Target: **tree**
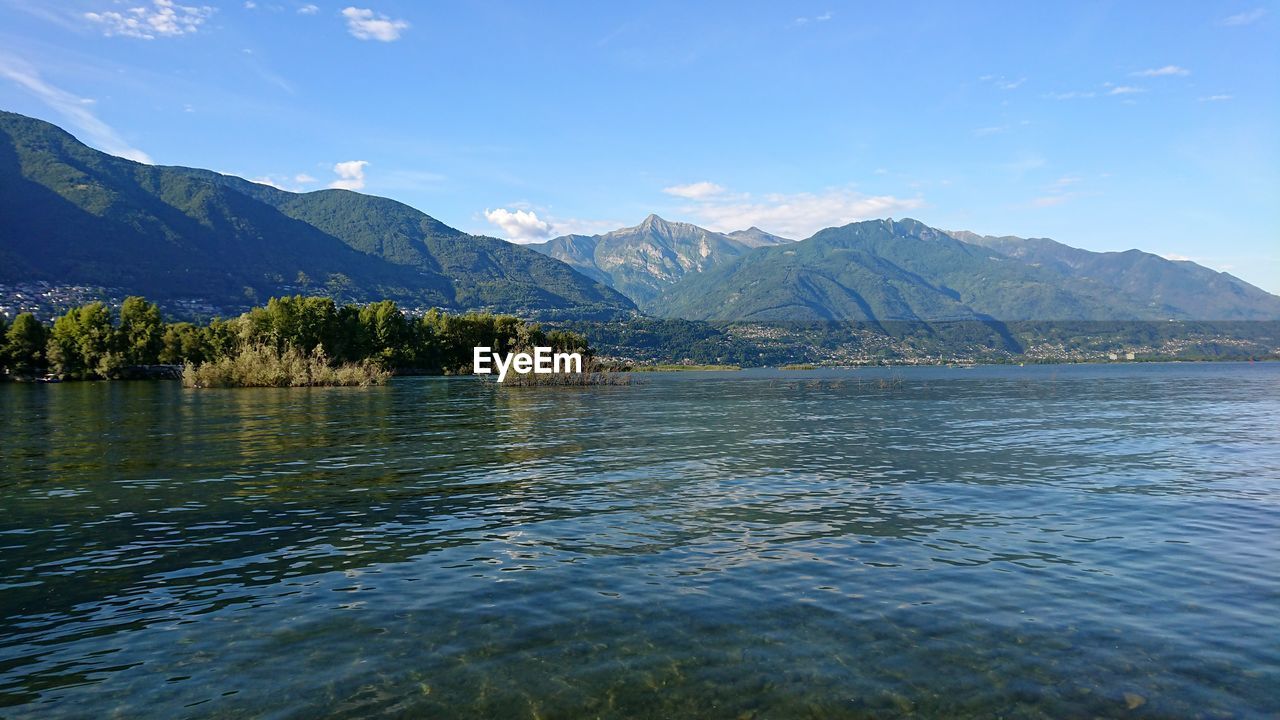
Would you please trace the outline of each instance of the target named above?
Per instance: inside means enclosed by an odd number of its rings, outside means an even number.
[[[401,366],[413,356],[413,335],[411,327],[398,307],[393,301],[386,300],[365,305],[360,309],[359,316],[360,336],[367,342],[364,357],[371,357],[377,360],[385,367]]]
[[[45,355],[44,351],[47,340],[47,329],[30,313],[21,313],[7,330],[4,337],[4,351],[5,361],[11,373],[16,376],[32,376],[45,367]]]
[[[191,364],[203,362],[210,359],[205,332],[191,323],[181,322],[167,325],[161,337],[161,349],[159,355],[159,362],[165,364]]]
[[[140,297],[132,296],[125,299],[121,307],[119,327],[116,336],[116,346],[125,365],[145,365],[157,363],[162,346],[163,324],[160,312],[157,306]]]
[[[113,352],[112,343],[114,332],[109,309],[102,302],[95,302],[71,310],[55,320],[47,345],[47,358],[51,369],[58,375],[73,379],[82,379],[113,376],[123,363],[118,353]]]
[[[10,372],[9,365],[7,341],[7,334],[10,324],[6,314],[0,314],[0,376],[6,375]]]

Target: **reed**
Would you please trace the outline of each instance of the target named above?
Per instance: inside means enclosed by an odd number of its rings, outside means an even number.
[[[385,383],[391,373],[370,360],[332,365],[320,346],[311,353],[305,353],[290,345],[283,352],[266,345],[255,345],[244,348],[238,354],[203,363],[186,365],[182,374],[183,386],[191,388],[357,386],[362,387]]]

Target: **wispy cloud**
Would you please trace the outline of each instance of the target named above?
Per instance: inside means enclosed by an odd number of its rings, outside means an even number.
[[[383,42],[390,42],[400,39],[403,30],[409,29],[410,25],[406,20],[394,19],[380,13],[376,13],[372,10],[353,7],[348,7],[342,10],[342,14],[346,19],[349,33],[358,39],[365,40],[375,40]]]
[[[1228,16],[1220,20],[1219,24],[1223,26],[1242,26],[1251,24],[1262,18],[1267,14],[1267,10],[1262,7],[1258,7],[1251,10]]]
[[[106,152],[149,165],[153,161],[145,152],[130,145],[112,128],[96,116],[90,109],[95,100],[80,97],[52,85],[42,79],[36,69],[28,63],[0,53],[0,76],[8,78],[36,96],[47,105],[66,118],[69,123],[84,135],[84,140]]]
[[[307,192],[307,186],[315,184],[319,180],[307,173],[299,173],[294,175],[265,175],[247,178],[252,182],[267,185],[282,190],[292,192]]]
[[[1083,178],[1077,175],[1065,175],[1056,179],[1045,188],[1045,194],[1032,200],[1031,206],[1041,208],[1059,206],[1084,193],[1079,189],[1079,185],[1083,182]]]
[[[1201,102],[1220,102],[1232,100],[1233,96],[1229,94],[1214,94],[1216,95],[1203,96],[1197,99]]]
[[[662,192],[669,195],[690,199],[703,199],[723,193],[725,188],[715,183],[707,181],[672,186],[663,188]]]
[[[833,16],[832,12],[828,11],[823,14],[811,17],[798,17],[794,19],[792,24],[796,26],[802,26],[811,23],[819,23],[829,21]]]
[[[1185,76],[1190,74],[1189,69],[1174,65],[1166,65],[1158,68],[1147,69],[1131,73],[1131,75],[1141,77]]]
[[[314,15],[318,13],[319,9],[317,5],[313,4],[306,4],[297,8],[296,13],[304,15]]]
[[[1009,130],[1009,125],[1003,125],[999,126],[993,126],[978,128],[974,130],[974,135],[980,137],[981,137],[1005,133]]]
[[[992,83],[998,88],[1004,90],[1013,90],[1018,88],[1026,82],[1027,78],[1021,77],[1014,79],[1010,79],[1004,76],[1000,76],[989,74],[978,77],[979,82],[988,83]]]
[[[357,190],[363,189],[366,180],[364,168],[370,163],[366,160],[352,160],[336,163],[333,167],[333,171],[338,175],[338,179],[330,183],[328,187],[336,189]]]
[[[1111,96],[1137,94],[1145,92],[1145,89],[1132,86],[1113,86],[1108,90],[1107,94]]]
[[[151,6],[137,6],[123,11],[86,12],[83,17],[101,28],[106,36],[122,36],[150,40],[160,37],[175,37],[197,32],[200,27],[214,12],[213,8],[206,6],[187,6],[175,4],[172,0],[153,0]]]
[[[843,225],[865,219],[897,215],[924,206],[921,198],[900,198],[888,195],[867,195],[847,188],[833,188],[819,193],[773,193],[756,197],[746,193],[720,195],[683,208],[682,212],[712,230],[726,232],[754,226],[788,237],[806,238],[821,228]]]
[[[521,243],[535,242],[549,237],[552,231],[552,227],[550,223],[542,219],[532,210],[518,209],[513,211],[503,208],[498,208],[493,210],[485,209],[484,214],[486,221],[499,228],[504,237],[514,242]]]
[[[1096,93],[1092,91],[1068,91],[1066,92],[1048,93],[1043,96],[1047,99],[1057,100],[1061,101],[1066,100],[1087,99],[1095,97]]]

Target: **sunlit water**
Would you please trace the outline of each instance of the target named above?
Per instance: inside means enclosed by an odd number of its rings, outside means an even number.
[[[193,391],[162,382],[0,387],[0,716],[7,717],[676,717],[995,716],[1018,717],[1266,717],[1280,713],[1280,364],[653,374],[626,388],[504,388],[468,379],[400,379],[383,388]]]

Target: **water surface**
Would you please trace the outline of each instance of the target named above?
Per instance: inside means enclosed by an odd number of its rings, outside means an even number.
[[[464,379],[400,379],[381,389],[192,390],[161,382],[0,386],[0,717],[110,717],[770,717],[1269,717],[1280,708],[1280,364],[1001,368],[650,374],[628,387],[510,388]]]

